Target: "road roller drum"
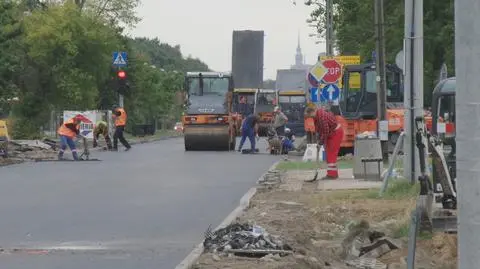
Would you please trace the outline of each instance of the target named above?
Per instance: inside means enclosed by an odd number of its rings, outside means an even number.
[[[228,151],[231,146],[236,147],[234,142],[235,136],[233,139],[233,143],[231,143],[229,127],[228,125],[185,125],[184,128],[184,134],[185,150],[224,150]]]

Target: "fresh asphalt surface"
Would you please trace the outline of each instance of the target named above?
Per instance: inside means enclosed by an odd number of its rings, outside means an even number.
[[[185,152],[182,137],[146,144],[135,145],[130,152],[95,152],[91,154],[104,161],[79,163],[59,162],[27,163],[0,168],[0,247],[7,251],[0,252],[0,268],[14,269],[172,269],[203,239],[203,233],[210,224],[215,227],[237,206],[241,197],[278,158],[264,154],[254,156],[241,154],[237,152]],[[265,147],[262,140],[259,148]],[[42,250],[37,252],[30,249]]]

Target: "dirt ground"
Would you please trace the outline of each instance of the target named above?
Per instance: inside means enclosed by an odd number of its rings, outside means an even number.
[[[402,195],[381,199],[376,196],[377,191],[367,190],[356,190],[324,191],[316,189],[311,185],[303,184],[301,190],[293,191],[287,191],[280,188],[260,189],[251,201],[250,207],[238,220],[242,222],[249,221],[261,226],[270,234],[280,236],[295,249],[295,254],[284,257],[277,256],[266,258],[247,258],[230,255],[214,254],[204,254],[193,268],[200,269],[238,269],[245,268],[268,269],[319,269],[323,268],[338,269],[348,268],[340,257],[342,252],[341,243],[353,223],[363,220],[368,221],[371,229],[383,232],[398,243],[402,247],[381,256],[378,260],[388,265],[388,269],[399,268],[407,268],[406,264],[408,224],[411,211],[414,207],[414,196]],[[456,262],[457,258],[456,235],[439,234],[421,234],[417,243],[416,268],[430,269],[450,269],[457,268]],[[287,173],[286,177],[296,177],[298,173]]]

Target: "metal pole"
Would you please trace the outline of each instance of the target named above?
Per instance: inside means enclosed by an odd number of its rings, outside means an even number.
[[[480,93],[477,88],[480,83],[480,76],[476,75],[476,71],[480,66],[478,59],[480,54],[480,16],[480,6],[478,0],[464,0],[455,2],[455,51],[456,85],[456,130],[457,156],[458,220],[458,269],[478,268],[480,261],[480,224],[479,220],[480,212],[480,207],[478,203],[480,188],[479,174],[480,162],[480,144],[478,140],[480,133]]]
[[[326,52],[327,56],[333,56],[333,0],[326,0]]]
[[[414,42],[413,55],[414,67],[413,71],[414,87],[412,93],[414,107],[412,121],[412,126],[415,127],[414,119],[424,116],[424,104],[423,100],[424,90],[424,59],[423,28],[423,0],[414,0],[414,9],[413,13],[414,17],[414,31],[415,35]],[[423,156],[419,155],[418,148],[414,147],[415,159],[411,161],[413,167],[415,172],[414,174],[416,179],[420,176],[422,172],[420,168],[420,158],[425,159],[427,151],[425,150]],[[423,144],[427,145],[426,137],[422,135]],[[412,133],[415,134],[415,128],[412,128]]]
[[[405,0],[405,40],[404,47],[405,59],[404,90],[405,96],[404,105],[406,109],[405,118],[404,169],[404,177],[408,179],[413,183],[420,175],[418,151],[415,147],[415,136],[414,119],[418,116],[423,116],[423,24],[423,0]]]
[[[377,82],[377,106],[378,120],[383,121],[387,120],[387,113],[386,104],[387,100],[386,95],[386,74],[385,51],[384,28],[384,5],[383,0],[375,0],[375,11],[376,45],[376,64],[377,76],[376,80]],[[388,162],[388,141],[381,141],[383,160]],[[378,123],[377,126],[381,126]]]
[[[119,107],[124,107],[124,96],[121,94],[119,94]]]

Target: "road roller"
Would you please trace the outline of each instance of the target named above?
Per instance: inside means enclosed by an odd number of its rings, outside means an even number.
[[[259,123],[259,127],[258,132],[259,136],[267,136],[267,132],[270,125],[272,124],[274,115],[273,111],[278,102],[277,103],[278,97],[278,91],[271,89],[258,89],[255,96],[255,106],[254,111],[258,114],[260,118]]]
[[[234,89],[233,94],[233,112],[235,121],[237,126],[241,126],[242,120],[254,112],[255,101],[255,97],[257,89],[240,88],[238,89]],[[237,135],[240,135],[240,127],[237,130]]]
[[[186,109],[182,118],[184,137],[185,151],[198,150],[235,150],[236,134],[238,129],[232,112],[233,88],[234,88],[233,79],[230,73],[216,72],[188,72],[185,77],[185,105]]]

